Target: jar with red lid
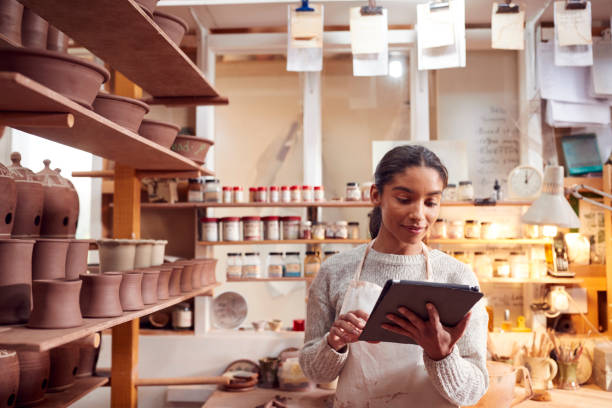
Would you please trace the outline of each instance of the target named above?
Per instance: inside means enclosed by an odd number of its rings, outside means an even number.
[[[256,194],[255,198],[256,197],[255,201],[258,202],[263,203],[267,202],[267,189],[264,187],[258,187],[257,190]]]
[[[263,234],[264,240],[280,240],[280,228],[279,221],[280,217],[276,216],[268,216],[262,217],[263,225]]]
[[[324,190],[322,186],[315,186],[314,189],[314,201],[317,202],[321,202],[325,201],[324,192]]]
[[[243,188],[239,186],[235,186],[234,188],[233,186],[233,202],[236,203],[240,203],[244,201],[244,195]]]
[[[226,203],[231,203],[232,201],[232,191],[231,187],[227,186],[223,186],[225,187],[222,187],[222,192],[223,202]]]
[[[205,217],[200,219],[200,234],[203,241],[213,242],[217,242],[219,240],[218,231],[218,224],[219,218],[209,218]]]
[[[249,202],[256,202],[257,187],[250,187],[249,190]]]
[[[279,203],[280,201],[280,195],[279,188],[276,186],[270,186],[269,189],[269,202],[274,203]]]
[[[305,185],[301,187],[301,197],[303,202],[310,202],[314,201],[313,190],[311,186]]]
[[[290,187],[291,198],[291,202],[301,202],[302,200],[301,194],[301,190],[299,186],[295,185]]]
[[[223,241],[240,241],[240,217],[225,217],[220,219],[222,227]]]
[[[299,239],[299,234],[301,221],[301,217],[297,216],[287,216],[285,217],[281,217],[282,235],[282,240],[295,240]]]
[[[286,203],[290,203],[291,201],[291,194],[288,186],[282,186],[280,190],[281,194],[281,202]]]
[[[245,217],[242,217],[243,229],[243,237],[245,241],[257,241],[262,239],[261,228],[261,218],[258,216],[249,216]]]

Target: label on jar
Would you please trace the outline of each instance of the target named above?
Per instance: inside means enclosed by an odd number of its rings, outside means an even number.
[[[268,277],[273,278],[278,278],[282,277],[283,273],[283,269],[282,265],[269,265],[268,270]]]
[[[291,194],[289,190],[282,190],[281,195],[282,201],[283,203],[287,203],[291,202]]]
[[[321,189],[317,190],[314,190],[314,200],[318,202],[320,202],[324,201],[324,191]]]
[[[305,264],[304,269],[304,273],[306,277],[312,277],[316,276],[319,271],[320,267],[320,263],[316,262],[312,262],[314,263],[309,263]]]
[[[223,223],[223,239],[226,241],[238,241],[240,240],[239,233],[239,223],[236,221],[232,221],[226,222],[228,221],[224,222]]]
[[[235,203],[239,203],[243,202],[244,198],[244,196],[243,191],[239,190],[233,192],[233,200]]]
[[[297,240],[299,235],[299,223],[295,221],[287,221],[283,222],[283,239],[286,240]]]
[[[301,274],[301,264],[297,263],[287,263],[285,267],[285,270],[286,276],[291,277],[299,277]]]
[[[300,202],[301,200],[301,194],[300,190],[295,189],[297,190],[292,190],[290,191],[291,197],[291,201],[294,202]]]
[[[259,221],[245,221],[244,224],[244,239],[247,240],[261,240],[261,236],[260,225]]]
[[[192,323],[192,311],[176,310],[172,312],[172,323],[173,327],[180,328],[187,328],[191,327]]]
[[[243,276],[247,278],[255,278],[259,277],[260,273],[260,270],[259,265],[243,265],[242,269],[243,273]]]
[[[273,203],[277,203],[280,201],[279,192],[278,190],[270,190],[270,202]]]
[[[223,199],[224,203],[231,203],[232,201],[232,192],[227,190],[223,192]]]
[[[202,191],[194,190],[189,190],[188,193],[188,202],[202,202],[203,200],[203,193]]]
[[[242,274],[242,267],[238,265],[228,265],[226,269],[226,274],[228,278],[233,279],[241,278]]]
[[[280,238],[280,234],[278,221],[265,221],[264,223],[265,227],[264,234],[264,238],[267,240],[279,240]]]
[[[204,240],[210,242],[214,242],[218,241],[218,230],[217,223],[215,222],[207,222],[203,224],[204,226]]]
[[[312,202],[313,200],[313,191],[309,189],[304,189],[306,190],[302,190],[302,200],[306,202]]]

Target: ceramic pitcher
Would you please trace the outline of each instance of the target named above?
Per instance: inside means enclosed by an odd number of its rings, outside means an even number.
[[[524,366],[517,367],[513,367],[507,364],[497,362],[487,361],[487,367],[490,382],[488,390],[478,403],[471,408],[507,408],[512,407],[530,398],[534,395],[528,370]],[[515,393],[515,385],[518,371],[522,371],[525,381],[525,389],[519,393]]]
[[[552,379],[556,376],[558,370],[557,363],[550,358],[544,357],[525,357],[525,365],[528,369],[531,376],[534,389],[540,390],[553,389]]]

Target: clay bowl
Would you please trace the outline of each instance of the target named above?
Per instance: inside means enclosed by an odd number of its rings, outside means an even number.
[[[160,300],[164,300],[169,298],[169,293],[170,281],[173,270],[172,268],[165,268],[163,267],[158,270],[160,271],[158,280],[157,297]]]
[[[134,268],[148,268],[151,266],[152,254],[153,247],[155,240],[135,240],[136,248],[135,255]]]
[[[50,370],[50,351],[41,352],[25,351],[19,351],[18,355],[20,371],[19,376],[19,389],[17,397],[17,407],[32,406],[42,401],[48,386]]]
[[[164,147],[169,149],[172,145],[179,131],[179,127],[171,123],[163,122],[147,119],[143,119],[139,128],[138,133],[145,138]]]
[[[79,275],[86,273],[89,248],[91,240],[83,240],[71,239],[69,245],[66,258],[65,273],[67,280],[74,280],[79,279]]]
[[[214,143],[213,141],[198,137],[186,135],[177,135],[177,136],[171,148],[172,150],[189,159],[201,164],[204,164],[206,156],[210,148]]]
[[[123,311],[129,311],[140,310],[144,308],[144,304],[142,294],[142,286],[143,272],[131,271],[129,272],[124,272],[120,287],[120,300]]]
[[[70,56],[66,54],[52,51],[28,49],[23,48],[17,49],[0,49],[0,70],[18,72],[42,84],[89,109],[102,83],[106,82],[110,76],[107,70],[103,67],[80,58]]]
[[[69,38],[66,34],[59,30],[55,27],[50,24],[48,28],[47,39],[47,49],[53,51],[61,52],[66,53],[68,48]]]
[[[90,345],[86,347],[79,347],[79,359],[76,377],[86,377],[94,375],[100,349],[100,347],[95,347]]]
[[[42,183],[36,179],[35,175],[31,170],[21,166],[21,154],[18,152],[13,152],[10,156],[12,163],[8,168],[16,184],[17,197],[14,226],[13,224],[12,238],[36,238],[40,236],[41,225],[44,201],[44,193]]]
[[[138,132],[139,127],[145,114],[149,112],[149,106],[140,100],[99,92],[93,103],[93,110],[100,115],[133,132]]]
[[[180,44],[188,27],[187,23],[182,19],[176,16],[169,14],[156,11],[153,14],[153,19],[155,22],[170,39],[178,46],[180,46]]]
[[[150,269],[146,270],[143,270],[142,287],[142,295],[143,303],[146,305],[157,303],[158,299],[158,286],[159,282],[160,270],[158,269]]]
[[[172,268],[172,271],[169,283],[169,296],[177,296],[181,294],[181,288],[182,276],[184,268],[184,265],[171,264]]]
[[[152,253],[151,266],[158,266],[164,264],[165,249],[168,241],[164,240],[155,240],[153,246]]]
[[[202,286],[206,286],[212,284],[216,282],[215,267],[216,269],[217,259],[213,258],[205,258],[197,260],[203,264],[201,275],[201,280]]]
[[[55,279],[66,280],[66,266],[68,249],[71,243],[71,239],[52,239],[38,238],[34,246],[32,262],[32,280]]]
[[[189,292],[193,290],[192,281],[193,283],[193,277],[195,266],[192,262],[188,261],[180,261],[176,263],[180,265],[184,268],[183,269],[181,275],[180,288],[182,293]]]
[[[23,5],[16,0],[2,0],[0,3],[0,34],[4,35],[10,41],[19,45],[21,45],[21,26],[23,14]]]
[[[29,240],[14,240],[6,239],[0,241],[0,324],[6,324],[25,323],[30,316],[30,312],[32,304],[31,292],[32,280],[32,254],[35,241]]]
[[[46,329],[56,329],[77,327],[83,324],[79,303],[79,297],[82,281],[34,280],[32,283],[32,287],[34,306],[28,322],[27,326],[31,328]]]
[[[143,8],[151,14],[153,13],[159,0],[136,0],[137,3]]]
[[[134,269],[136,246],[134,240],[120,239],[106,239],[97,241],[99,250],[100,262],[100,272],[115,271],[128,271]]]
[[[9,169],[1,164],[0,165],[0,238],[10,238],[14,225],[15,214],[17,202],[17,193],[16,184],[13,178],[10,174]]]
[[[67,345],[59,347],[50,350],[50,367],[49,384],[47,392],[57,392],[62,391],[70,387],[74,384],[79,362],[79,347],[75,345],[71,346]]]
[[[46,50],[47,44],[48,22],[26,7],[24,7],[21,25],[21,42],[24,47]]]
[[[97,318],[108,317],[114,317],[122,315],[123,310],[119,294],[121,282],[123,278],[123,274],[116,272],[108,272],[101,274],[81,274],[80,277],[83,283],[80,298],[80,309],[83,317]]]
[[[17,353],[14,351],[0,350],[0,406],[7,407],[13,407],[16,402],[18,389],[19,389],[19,365]]]

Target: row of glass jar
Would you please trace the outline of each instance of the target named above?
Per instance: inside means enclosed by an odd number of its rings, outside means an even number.
[[[262,278],[305,277],[314,278],[319,271],[322,262],[329,257],[339,252],[337,251],[325,251],[323,260],[315,251],[306,251],[302,265],[301,257],[299,252],[269,252],[265,264],[263,263],[259,252],[248,252],[243,255],[240,253],[227,253],[227,260],[226,275],[228,279],[232,279],[251,278],[251,279]]]
[[[486,239],[490,240],[499,238],[499,229],[496,223],[490,222],[481,222],[477,220],[451,220],[437,219],[431,228],[429,237],[433,239],[461,239],[465,238],[476,239]]]
[[[451,254],[458,260],[469,265],[477,276],[482,279],[489,279],[494,277],[503,278],[526,279],[542,279],[546,277],[547,273],[547,265],[545,259],[534,258],[530,261],[525,253],[521,252],[511,252],[507,255],[501,255],[497,254],[494,256],[481,251],[472,252],[460,251],[456,251]]]
[[[460,181],[458,186],[455,184],[448,184],[446,188],[443,190],[442,197],[442,201],[473,201],[475,197],[474,189],[471,181]]]

